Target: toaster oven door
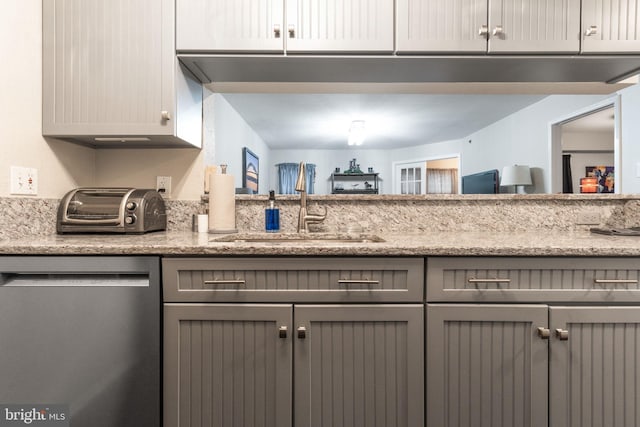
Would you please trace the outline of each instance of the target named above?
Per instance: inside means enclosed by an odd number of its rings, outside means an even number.
[[[134,190],[129,188],[117,189],[96,189],[84,188],[79,189],[69,196],[66,207],[63,223],[70,224],[101,224],[118,225],[123,223],[124,217],[124,206],[129,195]]]

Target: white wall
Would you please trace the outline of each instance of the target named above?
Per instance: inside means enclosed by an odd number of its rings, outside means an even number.
[[[504,166],[517,164],[529,166],[535,170],[532,174],[534,185],[528,192],[551,192],[551,184],[548,180],[547,175],[550,167],[549,160],[549,129],[550,123],[571,113],[596,103],[611,96],[608,95],[582,95],[578,96],[562,95],[552,95],[468,136],[463,146],[462,167],[464,175],[492,169],[501,171]]]
[[[42,0],[3,0],[0,18],[0,56],[5,61],[0,71],[0,197],[9,195],[10,188],[9,175],[10,165],[38,168],[38,197],[53,198],[60,198],[69,190],[80,185],[94,185],[95,150],[53,139],[45,140],[41,134],[42,52]]]
[[[638,85],[620,91],[621,97],[621,112],[622,128],[620,137],[621,139],[621,166],[624,174],[621,178],[622,190],[625,193],[640,193],[640,178],[637,174],[638,166],[640,162],[640,86]],[[616,180],[621,175],[616,174]]]
[[[215,147],[215,164],[228,164],[227,173],[234,176],[237,188],[242,187],[242,148],[247,146],[259,159],[259,194],[266,194],[273,188],[269,168],[271,161],[269,148],[228,102],[223,96],[215,93],[213,101],[213,111],[209,108],[205,109],[205,121],[211,120],[213,114]]]

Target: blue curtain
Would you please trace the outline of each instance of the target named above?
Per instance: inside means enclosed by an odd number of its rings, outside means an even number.
[[[281,163],[276,165],[278,168],[278,180],[279,194],[296,194],[295,185],[298,173],[299,163]],[[314,194],[315,174],[315,164],[310,164],[308,163],[305,165],[306,169],[306,190],[308,194]]]
[[[311,164],[307,163],[305,168],[306,172],[306,190],[308,194],[314,194],[315,174],[315,164]]]

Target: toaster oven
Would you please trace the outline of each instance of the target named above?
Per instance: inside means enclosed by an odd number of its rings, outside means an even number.
[[[62,199],[59,206],[57,216],[57,230],[58,234],[67,233],[142,233],[166,229],[167,220],[165,204],[163,198],[157,191],[149,189],[119,188],[78,188],[67,193]]]

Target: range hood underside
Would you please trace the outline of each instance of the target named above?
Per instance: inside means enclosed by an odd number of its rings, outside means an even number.
[[[574,83],[615,83],[640,72],[640,56],[475,56],[345,56],[307,55],[286,56],[280,55],[232,55],[178,54],[179,59],[202,83],[223,82],[294,82],[323,83],[555,83],[561,82]]]

